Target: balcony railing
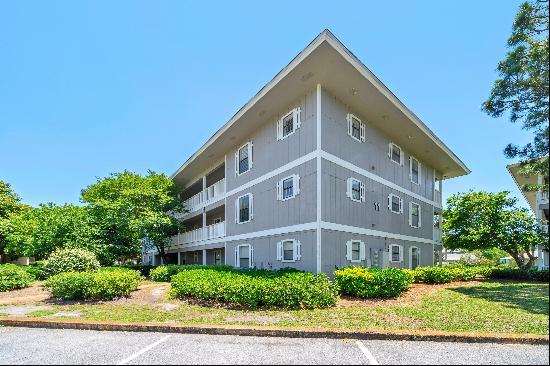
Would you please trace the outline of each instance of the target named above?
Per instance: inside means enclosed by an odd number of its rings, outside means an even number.
[[[547,191],[541,191],[540,194],[541,200],[544,201],[548,201],[549,199],[549,192]]]
[[[434,228],[433,231],[433,241],[441,243],[442,241],[442,230],[437,228]]]
[[[193,212],[203,207],[204,205],[225,194],[225,178],[224,178],[206,188],[207,189],[196,194],[184,201],[185,207],[188,212]]]
[[[209,240],[224,237],[225,235],[225,222],[222,222],[215,224],[182,233],[178,234],[178,244],[186,244],[205,240]]]

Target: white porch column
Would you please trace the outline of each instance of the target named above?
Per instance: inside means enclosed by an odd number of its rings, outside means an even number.
[[[203,263],[201,264],[206,265],[206,249],[203,249],[202,252],[202,261]]]
[[[180,265],[181,263],[181,256],[182,252],[178,252],[178,263],[176,264]]]

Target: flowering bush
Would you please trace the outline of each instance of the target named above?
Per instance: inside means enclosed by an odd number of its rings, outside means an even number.
[[[43,270],[45,277],[47,277],[65,272],[76,272],[97,271],[100,267],[100,263],[96,258],[95,254],[87,250],[78,248],[67,248],[58,250],[52,253],[44,265]]]
[[[396,297],[402,294],[409,286],[413,281],[413,277],[410,272],[393,268],[380,269],[360,267],[348,267],[334,272],[335,280],[342,294],[364,298],[383,298]]]

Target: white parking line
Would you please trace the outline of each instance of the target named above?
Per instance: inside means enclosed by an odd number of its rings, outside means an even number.
[[[374,365],[379,365],[379,363],[378,362],[367,348],[362,342],[358,340],[356,343],[359,348],[364,354],[367,358],[369,362],[369,364]]]
[[[137,352],[129,357],[121,361],[116,365],[124,365],[150,350],[166,340],[171,337],[171,335],[167,335],[153,343]]]

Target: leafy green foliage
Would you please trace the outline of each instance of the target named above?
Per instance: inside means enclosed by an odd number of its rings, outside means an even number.
[[[507,252],[514,258],[519,267],[529,269],[533,264],[536,258],[532,252],[536,245],[548,246],[548,234],[543,231],[533,217],[526,209],[518,208],[516,198],[508,198],[508,192],[493,193],[469,191],[471,192],[452,195],[447,202],[447,208],[444,212],[443,230],[444,234],[443,238],[444,246],[450,249],[481,250],[496,248]],[[524,258],[524,254],[528,256],[528,262]]]
[[[270,271],[264,270],[248,270],[244,271],[232,270],[222,267],[221,270],[200,268],[185,270],[172,277],[171,282],[172,287],[171,295],[178,298],[191,297],[201,300],[210,300],[252,307],[267,306],[290,308],[322,308],[334,306],[338,298],[337,289],[324,274],[315,275],[310,273],[293,270]]]
[[[183,271],[197,269],[214,269],[218,271],[232,271],[233,267],[225,265],[215,265],[211,266],[197,265],[162,265],[158,266],[150,271],[150,277],[152,281],[163,282],[170,282],[171,277]]]
[[[139,272],[125,269],[109,269],[111,270],[92,272],[70,272],[57,274],[51,277],[45,282],[44,287],[50,291],[53,297],[64,300],[112,300],[118,298],[127,296],[138,288],[139,283],[143,279]]]
[[[146,242],[158,249],[161,256],[165,256],[166,249],[170,244],[170,237],[177,233],[179,223],[168,212],[174,213],[183,211],[183,206],[177,195],[177,188],[173,181],[164,175],[149,171],[146,176],[124,171],[125,172],[112,174],[108,177],[100,179],[82,191],[82,200],[90,205],[91,212],[101,229],[103,242],[113,244],[111,251],[118,259],[132,259],[138,257],[141,253],[143,238],[148,238]]]
[[[483,105],[483,109],[490,115],[494,117],[500,117],[508,110],[512,122],[522,121],[524,130],[534,130],[534,141],[522,147],[510,144],[505,148],[505,153],[509,158],[519,157],[523,159],[523,173],[528,174],[538,173],[548,177],[548,168],[549,131],[548,127],[549,115],[549,37],[548,2],[544,0],[532,0],[522,4],[513,24],[513,30],[508,42],[510,49],[505,59],[498,64],[499,79],[495,81],[490,97]],[[530,190],[534,188],[525,187]]]
[[[531,269],[527,271],[518,268],[500,267],[493,267],[490,271],[489,277],[495,279],[510,279],[522,281],[528,280],[544,282],[549,283],[549,270],[543,270]]]
[[[18,195],[14,192],[9,183],[0,180],[0,255],[4,255],[4,250],[7,243],[6,241],[5,234],[7,230],[8,224],[8,218],[12,215],[16,214],[25,208],[26,206],[20,203],[20,199]]]
[[[334,271],[335,281],[342,294],[364,298],[387,298],[400,296],[409,286],[413,282],[413,278],[409,272],[393,268],[380,269],[360,267],[348,267]]]
[[[31,265],[22,267],[28,273],[36,280],[45,280],[46,276],[44,271],[44,267],[46,263],[46,261],[37,261],[32,264]]]
[[[51,255],[43,267],[43,274],[47,277],[66,272],[78,272],[95,271],[99,270],[100,266],[99,262],[93,253],[84,249],[74,248],[70,248],[66,249],[60,249],[51,254]]]
[[[28,287],[33,280],[32,276],[26,272],[24,268],[18,266],[13,264],[5,264],[0,266],[0,292],[9,291],[22,288]]]

